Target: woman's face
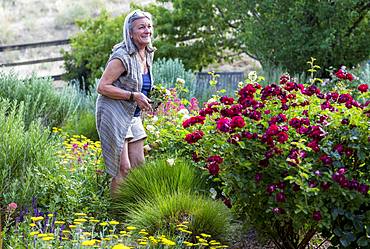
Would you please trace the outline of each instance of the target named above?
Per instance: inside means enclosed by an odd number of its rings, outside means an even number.
[[[140,48],[144,48],[145,47],[151,42],[151,38],[153,30],[152,23],[148,18],[144,17],[136,20],[132,23],[132,39],[135,44]]]

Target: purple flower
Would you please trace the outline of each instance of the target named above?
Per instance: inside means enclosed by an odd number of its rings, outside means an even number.
[[[321,212],[319,211],[314,211],[312,215],[312,218],[316,221],[320,221],[322,219]]]
[[[266,190],[270,195],[275,191],[276,187],[274,184],[269,184],[266,188]]]
[[[257,172],[255,176],[255,179],[256,183],[260,182],[262,179],[262,173],[258,172]]]
[[[358,188],[358,191],[363,194],[367,194],[369,190],[369,186],[365,184],[360,184]]]
[[[284,209],[279,207],[274,207],[273,209],[272,207],[272,212],[276,214],[283,214],[284,213]]]
[[[276,201],[279,202],[285,202],[286,201],[286,197],[284,193],[282,192],[278,192],[275,197]]]

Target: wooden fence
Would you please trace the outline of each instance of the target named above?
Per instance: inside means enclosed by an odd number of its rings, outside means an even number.
[[[69,44],[70,40],[71,39],[65,39],[61,40],[58,40],[42,42],[11,45],[0,46],[0,53],[2,52],[18,50],[22,50],[32,48],[44,47],[57,46],[68,44]],[[0,67],[11,67],[25,65],[29,65],[42,63],[59,61],[63,61],[65,59],[62,57],[53,57],[51,58],[37,59],[35,60],[21,61],[9,63],[0,64]],[[55,80],[60,80],[63,75],[64,74],[61,74],[57,75],[49,75]]]
[[[244,72],[215,72],[214,74],[218,75],[217,79],[217,83],[215,87],[211,87],[209,83],[213,76],[206,72],[200,72],[196,74],[196,87],[192,90],[192,95],[197,97],[198,99],[203,101],[207,99],[218,90],[225,89],[226,91],[225,95],[233,95],[235,90],[236,90],[239,82],[244,81]]]
[[[225,89],[227,94],[231,95],[237,87],[237,83],[244,80],[244,76],[243,72],[215,72],[215,74],[219,75],[217,79],[218,84],[216,86],[216,90]],[[196,85],[193,89],[193,94],[201,99],[208,98],[212,91],[209,81],[213,78],[211,75],[205,72],[197,72],[196,75]],[[0,53],[3,52],[15,50],[22,50],[32,48],[45,47],[65,45],[70,43],[70,39],[66,39],[62,40],[58,40],[42,42],[11,45],[0,46]],[[16,66],[36,64],[48,62],[62,61],[65,59],[62,57],[55,57],[51,58],[48,58],[8,63],[0,64],[0,67],[12,67]],[[58,75],[49,75],[55,80],[60,80],[63,74]]]

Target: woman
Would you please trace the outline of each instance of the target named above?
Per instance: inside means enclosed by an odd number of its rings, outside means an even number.
[[[144,141],[146,134],[140,116],[141,110],[146,111],[151,111],[150,99],[147,96],[152,87],[153,80],[151,70],[154,50],[151,45],[153,29],[151,15],[146,12],[137,10],[128,14],[125,20],[123,30],[124,42],[115,45],[113,49],[97,88],[99,94],[96,105],[96,115],[97,129],[101,140],[103,156],[106,166],[106,171],[112,176],[111,189],[112,193],[115,192],[119,184],[127,174],[130,169],[144,163]]]

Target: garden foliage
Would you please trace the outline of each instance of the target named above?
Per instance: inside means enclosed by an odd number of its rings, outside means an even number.
[[[96,79],[100,78],[113,46],[123,40],[123,26],[124,16],[119,16],[114,18],[110,18],[107,12],[103,11],[98,17],[77,21],[77,24],[81,30],[77,35],[71,38],[71,51],[64,51],[63,54],[65,63],[66,75],[66,80],[78,80],[74,83],[78,83],[80,89],[87,91],[90,90],[91,86],[95,86]]]
[[[159,48],[156,56],[170,58],[181,58],[186,68],[200,69],[214,62],[224,59],[229,60],[240,53],[245,53],[260,61],[262,65],[279,66],[287,69],[291,74],[300,73],[305,70],[305,60],[311,56],[315,57],[324,68],[331,66],[337,67],[342,64],[353,66],[369,58],[370,39],[368,40],[370,8],[368,1],[359,0],[331,1],[288,0],[240,1],[236,2],[231,0],[207,0],[203,1],[191,0],[186,1],[176,0],[161,0],[144,8],[154,15],[158,39],[155,44]],[[167,8],[169,3],[173,8]]]
[[[80,100],[78,91],[71,87],[67,87],[61,91],[56,91],[52,84],[52,80],[47,78],[37,78],[35,74],[26,79],[22,80],[19,76],[14,73],[7,74],[0,71],[0,97],[19,102],[23,102],[25,111],[23,112],[26,129],[30,124],[31,122],[37,119],[40,119],[42,125],[51,127],[62,125],[76,110],[79,105]]]
[[[370,219],[369,204],[370,119],[370,95],[367,84],[358,84],[358,89],[350,90],[345,88],[347,82],[355,80],[352,74],[342,68],[333,72],[333,84],[337,85],[337,90],[325,93],[312,83],[319,80],[314,78],[309,84],[296,83],[287,75],[283,75],[278,84],[269,84],[263,87],[256,81],[258,77],[252,77],[240,86],[236,97],[216,96],[196,115],[184,121],[182,126],[190,131],[184,139],[193,146],[193,159],[199,167],[209,172],[212,186],[227,205],[232,205],[242,218],[256,229],[259,234],[273,240],[275,244],[284,248],[304,248],[316,232],[322,232],[329,236],[334,235],[331,242],[343,246],[368,246],[369,223]],[[315,72],[318,67],[312,63],[311,71]]]
[[[49,131],[43,128],[41,124],[37,120],[29,124],[27,129],[23,118],[27,111],[24,102],[19,102],[0,99],[0,191],[0,209],[3,204],[14,202],[20,205],[30,204],[32,196],[38,195],[40,191],[40,179],[36,173],[40,171],[42,167],[47,166],[53,168],[55,164],[53,157],[55,148],[49,140]]]

